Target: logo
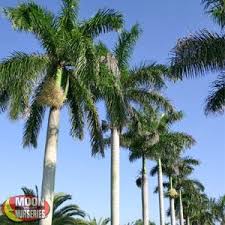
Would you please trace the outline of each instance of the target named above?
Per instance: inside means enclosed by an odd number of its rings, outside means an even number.
[[[11,220],[15,222],[29,222],[38,220],[46,218],[50,210],[50,208],[48,202],[43,200],[39,200],[36,196],[28,195],[21,195],[17,196],[11,197],[3,203],[2,208],[2,213],[8,217]]]

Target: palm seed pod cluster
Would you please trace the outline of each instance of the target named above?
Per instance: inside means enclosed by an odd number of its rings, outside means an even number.
[[[168,195],[172,198],[176,198],[178,195],[178,194],[176,190],[177,189],[172,188],[168,191]]]
[[[66,97],[62,88],[56,85],[56,83],[54,79],[52,78],[45,83],[43,88],[38,98],[38,101],[40,105],[43,105],[55,108],[60,108],[63,104],[66,98]]]

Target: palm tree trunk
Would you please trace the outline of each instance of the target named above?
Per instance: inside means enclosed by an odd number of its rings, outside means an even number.
[[[184,225],[184,222],[183,209],[182,195],[182,191],[180,189],[179,191],[179,205],[180,209],[179,207],[180,221],[180,225]]]
[[[175,209],[175,205],[174,198],[170,197],[170,212],[171,216],[170,214],[171,220],[171,225],[176,225]],[[173,188],[172,177],[169,178],[170,182],[170,189],[172,189]]]
[[[48,215],[45,219],[40,220],[40,225],[50,225],[52,224],[53,204],[54,193],[55,175],[56,166],[57,152],[57,145],[58,139],[59,125],[60,109],[56,109],[52,108],[50,110],[48,122],[47,138],[46,141],[45,152],[43,173],[42,188],[42,199],[48,202],[48,203],[50,207],[50,211]]]
[[[164,201],[163,184],[162,169],[161,159],[159,157],[158,162],[158,178],[159,194],[159,199],[160,215],[160,225],[165,225],[165,221],[164,206]]]
[[[114,127],[114,128],[111,129],[111,174],[111,224],[114,225],[119,225],[120,223],[120,135],[118,129]]]
[[[51,107],[50,109],[48,121],[47,135],[46,140],[45,148],[45,152],[43,168],[42,189],[42,200],[44,200],[48,202],[50,208],[50,212],[49,213],[45,219],[40,220],[40,225],[52,225],[53,207],[54,192],[56,167],[57,153],[58,137],[59,129],[60,109]],[[62,68],[60,65],[57,69],[56,78],[56,85],[61,88],[62,74]]]
[[[142,215],[143,225],[149,225],[149,204],[148,187],[148,179],[147,175],[146,160],[144,156],[142,158]]]
[[[190,225],[190,220],[189,216],[187,216],[186,221],[186,225]]]

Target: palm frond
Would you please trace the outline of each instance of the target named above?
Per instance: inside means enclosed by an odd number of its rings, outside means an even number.
[[[150,175],[153,176],[155,176],[157,174],[158,170],[158,165],[155,165],[150,171]]]
[[[40,94],[43,88],[43,86],[45,82],[48,78],[46,76],[41,83],[40,83],[36,89],[33,99],[32,103],[29,110],[29,115],[28,119],[27,119],[24,127],[23,142],[23,146],[26,147],[33,146],[35,149],[37,146],[37,141],[39,132],[41,127],[45,112],[46,108],[45,106],[41,105],[38,101],[38,97]]]
[[[177,112],[172,112],[165,114],[164,113],[160,119],[158,127],[158,130],[165,130],[167,129],[176,122],[177,122],[183,119],[183,112],[181,111]]]
[[[49,62],[47,57],[45,55],[33,54],[28,54],[21,52],[14,52],[11,56],[5,59],[0,62],[0,87],[4,87],[11,88],[10,93],[12,94],[13,90],[15,93],[17,89],[21,89],[21,85],[23,85],[28,84],[25,82],[33,82],[37,80],[42,73],[44,73]]]
[[[133,162],[139,159],[143,156],[143,151],[140,149],[133,149],[130,151],[129,158],[130,162]]]
[[[199,160],[197,160],[189,156],[185,156],[187,157],[183,157],[183,159],[182,159],[184,164],[196,166],[200,164]]]
[[[125,84],[123,85],[133,86],[137,86],[144,87],[150,89],[156,89],[158,90],[164,87],[165,87],[164,75],[167,73],[167,69],[166,66],[154,63],[150,63],[152,64],[142,64],[138,67],[137,67],[130,71],[130,75],[127,80],[126,78],[124,81]]]
[[[56,211],[54,212],[54,216],[55,218],[66,217],[79,216],[84,217],[85,215],[84,211],[82,211],[79,207],[79,206],[72,204],[68,205],[67,205],[63,207],[62,207]]]
[[[45,108],[44,106],[40,106],[36,101],[34,101],[31,106],[30,109],[30,114],[25,124],[24,131],[23,142],[23,146],[26,147],[32,146],[32,147],[36,148],[37,146],[37,142],[38,136],[41,126],[43,118],[44,118]]]
[[[215,22],[219,24],[223,29],[225,25],[225,2],[222,0],[202,0],[202,4],[204,4],[205,11],[213,18]]]
[[[95,47],[96,49],[97,54],[99,57],[106,56],[108,56],[106,55],[110,52],[106,45],[102,42],[101,41],[97,43]]]
[[[35,191],[26,187],[23,187],[21,188],[24,194],[24,195],[37,196],[37,193],[33,192]]]
[[[97,81],[97,86],[99,87],[98,91],[100,99],[104,99],[107,111],[107,117],[111,123],[111,125],[113,124],[114,126],[121,127],[123,126],[126,120],[127,112],[127,105],[125,101],[124,102],[124,97],[120,82],[120,80],[108,69],[106,65],[102,64],[100,64],[100,68],[99,78]]]
[[[123,25],[123,18],[122,14],[114,10],[110,9],[103,9],[105,10],[100,10],[96,13],[97,14],[87,21],[86,21],[82,24],[80,28],[81,30],[84,34],[93,38],[97,36],[102,33],[110,32],[111,31],[120,29]]]
[[[4,9],[5,14],[9,18],[12,23],[14,28],[21,31],[28,31],[33,33],[40,41],[43,46],[49,53],[53,55],[56,51],[56,43],[55,36],[56,32],[55,25],[55,19],[53,14],[49,11],[33,2],[29,1],[31,2],[23,3],[20,4],[16,7],[9,7]]]
[[[223,74],[219,76],[217,80],[213,83],[211,91],[206,101],[205,111],[206,115],[210,114],[211,113],[223,113],[225,108],[225,74]]]
[[[154,91],[151,91],[141,90],[132,89],[127,91],[127,95],[132,101],[136,101],[137,104],[143,104],[147,106],[147,105],[159,107],[167,112],[173,112],[174,110],[173,106],[170,104],[169,100],[164,97],[158,92]]]
[[[57,19],[58,27],[60,27],[60,29],[64,29],[68,31],[71,31],[75,26],[76,28],[78,14],[79,6],[79,0],[62,0],[62,5],[60,14],[58,18]]]
[[[30,95],[32,94],[32,88],[34,87],[35,83],[45,72],[47,66],[49,62],[47,57],[43,55],[33,54],[28,54],[21,52],[15,52],[10,57],[5,59],[1,61],[0,66],[0,87],[3,87],[3,89],[7,89],[8,96],[10,97],[9,107],[10,113],[10,118],[14,119],[18,118],[27,109],[29,102]]]
[[[9,103],[9,96],[6,90],[2,90],[0,93],[0,113],[5,111],[6,110]]]
[[[54,213],[59,207],[60,206],[65,202],[68,200],[71,200],[72,198],[73,197],[69,194],[62,193],[58,193],[54,195],[53,210]]]
[[[141,31],[141,30],[138,24],[137,24],[133,26],[130,31],[124,31],[120,34],[118,42],[114,50],[114,53],[116,58],[118,62],[118,67],[122,70],[125,68],[127,68],[129,60],[131,56],[135,45],[140,35]]]
[[[81,101],[83,105],[83,109],[86,114],[88,123],[88,125],[90,132],[91,139],[92,153],[94,155],[97,153],[101,153],[103,156],[104,152],[103,143],[103,139],[100,122],[99,119],[93,96],[89,89],[83,84],[82,80],[78,78],[71,79],[72,83],[74,83],[73,87],[77,89],[73,90],[77,92],[75,93],[79,93]]]
[[[67,97],[67,101],[70,113],[70,118],[71,130],[70,132],[73,137],[78,137],[79,139],[83,139],[84,133],[84,127],[83,106],[81,102],[82,102],[78,94],[75,93],[79,93],[73,90],[76,90],[76,86],[74,86],[75,84],[71,78],[70,80],[70,84],[68,93]]]
[[[211,33],[206,30],[203,30],[198,33],[186,38],[179,40],[176,46],[172,51],[173,55],[172,60],[171,73],[177,76],[182,79],[184,75],[185,76],[196,76],[200,74],[203,74],[208,71],[214,71],[223,70],[225,66],[225,53],[224,55],[225,47],[225,37],[215,33]]]

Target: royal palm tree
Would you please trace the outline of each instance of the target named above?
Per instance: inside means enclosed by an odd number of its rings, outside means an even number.
[[[193,180],[189,179],[188,177],[194,170],[194,166],[199,165],[199,161],[190,157],[180,157],[176,158],[172,165],[173,175],[172,174],[173,180],[173,188],[174,186],[175,190],[178,190],[178,197],[180,198],[175,199],[179,202],[179,206],[178,208],[176,207],[179,213],[180,224],[183,225],[184,225],[184,221],[183,204],[182,196],[183,190],[185,186],[188,186],[188,184],[192,184],[199,185],[200,188],[201,186],[203,190],[204,187],[200,184],[200,182]],[[168,182],[168,187],[171,186]]]
[[[95,106],[95,100],[90,90],[90,86],[94,84],[98,75],[97,58],[95,47],[93,41],[95,37],[104,32],[115,30],[121,28],[123,21],[121,14],[113,10],[99,10],[95,16],[88,20],[81,22],[78,19],[78,12],[79,0],[62,0],[62,5],[60,13],[56,15],[33,2],[23,3],[14,8],[6,8],[3,10],[12,23],[14,28],[20,31],[31,32],[40,42],[43,49],[43,54],[37,53],[29,54],[17,51],[0,63],[0,97],[1,109],[6,109],[7,103],[11,118],[15,119],[25,112],[31,101],[32,101],[29,111],[29,115],[25,125],[23,142],[25,146],[37,146],[37,138],[46,109],[49,108],[49,113],[47,135],[44,162],[42,188],[42,198],[48,201],[51,210],[47,218],[42,220],[39,224],[46,225],[51,225],[52,217],[52,209],[55,178],[57,144],[58,140],[60,110],[64,105],[68,106],[71,117],[71,135],[82,139],[83,135],[84,117],[88,120],[91,136],[91,142],[93,153],[102,152],[101,129],[98,120],[98,115]]]
[[[193,207],[194,211],[195,209],[195,213],[193,213],[193,215],[191,219],[191,224],[196,225],[204,224],[207,225],[215,225],[215,216],[212,211],[210,207],[210,201],[206,195],[207,194],[200,194],[195,200],[196,205],[195,203]]]
[[[182,185],[178,186],[178,181],[189,175],[193,172],[194,168],[193,166],[199,165],[199,161],[190,157],[180,157],[181,151],[187,148],[190,148],[195,142],[193,138],[189,136],[186,137],[182,135],[183,136],[177,137],[179,142],[183,145],[183,148],[179,147],[178,146],[172,157],[169,153],[164,155],[162,159],[162,170],[164,174],[165,175],[169,178],[169,182],[164,182],[162,186],[167,187],[168,191],[168,195],[170,199],[170,208],[168,211],[171,218],[171,224],[176,224],[176,221],[175,203],[178,199],[180,206],[177,210],[177,212],[179,212],[180,219],[180,223],[184,223],[183,212],[182,195],[180,194]],[[158,169],[158,165],[154,166],[150,172],[153,177],[157,173]],[[156,189],[156,192],[160,191],[159,190],[159,185]],[[179,189],[179,193],[177,192]],[[193,183],[195,182],[194,180]]]
[[[208,224],[206,223],[212,224],[213,222],[213,217],[211,211],[211,210],[207,196],[203,193],[202,188],[202,184],[200,187],[198,183],[193,183],[190,179],[189,182],[186,182],[186,186],[184,183],[182,197],[183,202],[184,216],[187,225],[189,225],[195,221],[201,221],[201,224]],[[203,223],[203,217],[205,218]],[[175,203],[178,204],[180,203]],[[207,223],[205,222],[208,221]]]
[[[215,214],[215,219],[222,225],[224,225],[225,223],[225,196],[223,196],[218,199],[219,200],[214,200],[211,205],[214,216]]]
[[[147,111],[143,112],[136,112],[135,117],[131,124],[128,128],[128,130],[122,137],[122,145],[130,150],[130,154],[129,158],[131,162],[141,159],[142,166],[139,178],[136,181],[137,187],[141,188],[142,210],[142,221],[144,225],[149,224],[149,192],[148,177],[147,160],[151,158],[152,154],[148,150],[152,145],[156,144],[159,140],[159,136],[155,129],[153,122],[152,114],[147,113]]]
[[[201,194],[204,190],[204,186],[197,180],[192,179],[188,178],[185,178],[182,180],[177,181],[175,178],[175,187],[179,190],[183,189],[182,190],[182,195],[178,195],[183,197],[181,198],[177,198],[175,201],[175,206],[178,216],[181,212],[180,211],[180,205],[182,204],[182,210],[183,216],[187,224],[191,222],[190,220],[193,215],[192,210],[195,210],[195,215],[198,210],[196,210],[196,208],[193,203],[197,203],[194,201],[197,201],[197,198],[202,198]],[[203,211],[200,212],[203,213]]]
[[[79,208],[80,207],[74,204],[65,205],[63,206],[67,201],[72,199],[72,196],[67,194],[62,193],[58,193],[54,195],[53,208],[53,213],[52,224],[55,225],[65,225],[63,224],[72,225],[82,225],[83,218],[86,216],[85,212]],[[10,220],[4,215],[0,216],[0,221],[1,225],[14,225],[18,224],[18,222],[14,222]],[[38,191],[36,187],[36,191],[25,187],[21,189],[25,195],[30,195],[39,197],[38,196]],[[23,222],[19,224],[23,225],[37,225],[39,221],[34,221],[36,222]]]
[[[154,154],[154,158],[157,162],[157,166],[151,170],[151,176],[157,171],[158,179],[159,195],[160,215],[161,220],[161,224],[165,224],[164,214],[164,210],[163,179],[162,180],[163,175],[162,160],[163,158],[163,164],[169,165],[170,162],[175,160],[178,157],[182,150],[189,148],[196,142],[191,136],[184,133],[171,131],[171,127],[175,122],[179,121],[183,118],[183,114],[180,112],[176,113],[170,114],[165,114],[160,117],[157,122],[158,123],[157,127],[157,131],[159,135],[159,141],[156,145],[152,146],[152,150],[151,150]],[[173,208],[173,199],[171,199],[171,225],[175,224],[175,220]],[[171,189],[172,187],[172,179],[171,181]]]
[[[148,107],[150,104],[159,106],[167,110],[172,110],[172,107],[168,101],[160,94],[158,90],[165,86],[165,78],[167,73],[167,69],[165,66],[154,63],[148,64],[142,64],[138,67],[132,69],[129,63],[135,44],[140,34],[140,29],[138,25],[134,25],[130,31],[125,31],[121,32],[119,39],[112,53],[102,44],[97,45],[100,53],[105,52],[105,57],[102,59],[104,64],[100,68],[100,73],[110,72],[114,74],[115,79],[118,83],[116,89],[110,85],[104,85],[109,82],[108,79],[101,79],[102,85],[98,85],[98,87],[104,87],[99,91],[104,99],[106,106],[107,121],[104,122],[104,128],[109,128],[111,131],[111,221],[112,225],[119,225],[119,191],[120,187],[119,182],[120,177],[119,174],[120,152],[120,134],[125,126],[130,117],[133,113],[133,103],[137,106],[144,106]],[[109,66],[105,69],[105,62]],[[115,90],[117,90],[118,95],[115,95]]]
[[[141,188],[142,192],[142,211],[143,219],[147,224],[148,212],[149,208],[148,207],[148,175],[147,168],[146,164],[147,160],[152,159],[156,160],[161,163],[160,155],[159,151],[164,151],[160,147],[164,143],[165,148],[165,133],[166,129],[165,126],[169,124],[168,119],[176,119],[173,117],[181,117],[180,113],[170,113],[170,116],[168,115],[159,116],[159,111],[150,108],[135,112],[135,115],[132,120],[128,127],[128,130],[122,135],[121,139],[123,147],[129,148],[130,152],[130,162],[138,159],[142,159],[142,167],[140,176],[136,182],[137,186]],[[164,214],[164,210],[163,193],[160,192],[159,198],[160,208],[160,224],[165,224]],[[174,141],[172,143],[172,139],[168,140],[169,136],[167,134],[167,140],[168,142],[166,148],[171,143],[175,144]],[[162,182],[162,173],[159,173],[158,180]],[[167,154],[172,152],[168,150]]]
[[[225,66],[225,38],[224,34],[225,16],[225,2],[222,0],[201,0],[205,6],[206,12],[210,14],[214,19],[222,28],[221,34],[203,30],[184,38],[179,40],[176,46],[173,50],[172,65],[172,73],[183,79],[184,76],[193,77],[198,75],[202,75],[208,72],[220,72],[220,74],[216,80],[212,85],[212,88],[208,97],[206,101],[205,112],[206,114],[213,113],[223,113],[225,108],[225,76],[224,72]]]

